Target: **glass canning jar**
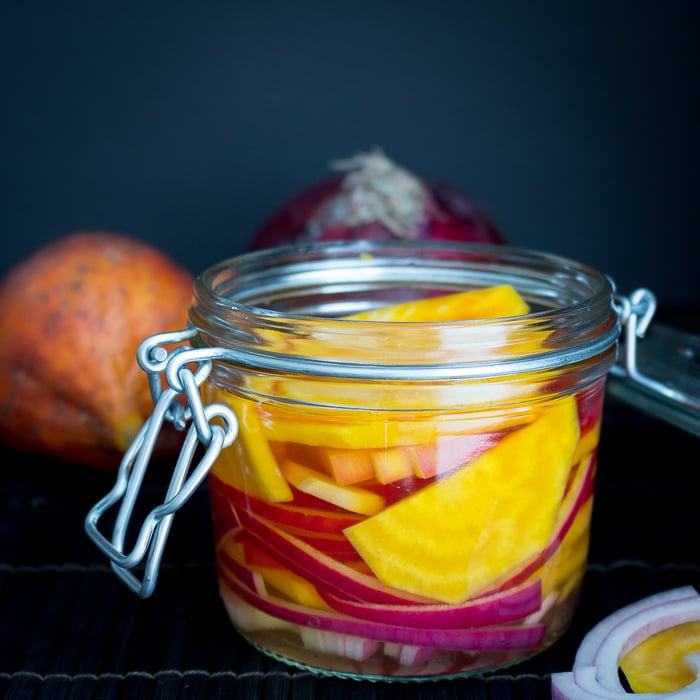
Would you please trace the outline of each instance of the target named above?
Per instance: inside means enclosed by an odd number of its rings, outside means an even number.
[[[151,375],[157,416],[124,459],[132,481],[139,482],[159,420],[192,425],[164,508],[147,521],[134,551],[123,554],[125,533],[138,483],[100,503],[88,519],[88,531],[115,562],[115,570],[142,596],[150,595],[172,512],[207,478],[211,500],[216,568],[223,607],[237,630],[257,649],[303,669],[355,678],[417,680],[462,676],[502,668],[544,651],[565,632],[575,611],[586,566],[597,454],[606,377],[615,362],[621,326],[610,279],[587,266],[551,254],[509,247],[438,242],[381,242],[359,241],[286,247],[247,254],[215,264],[196,279],[189,327],[179,336],[161,333],[143,344],[139,361]],[[96,535],[97,518],[124,495],[113,541],[105,542]],[[189,479],[186,474],[198,435],[208,452]],[[130,572],[154,544],[143,584]]]

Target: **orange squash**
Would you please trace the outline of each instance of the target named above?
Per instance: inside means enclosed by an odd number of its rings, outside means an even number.
[[[0,285],[0,438],[15,449],[47,455],[66,461],[107,469],[114,469],[153,408],[146,374],[136,363],[136,350],[141,341],[151,334],[185,328],[194,279],[191,273],[158,249],[123,234],[88,231],[71,234],[46,245],[11,269]],[[178,448],[183,438],[172,429],[168,446],[161,441],[161,447],[170,452]]]

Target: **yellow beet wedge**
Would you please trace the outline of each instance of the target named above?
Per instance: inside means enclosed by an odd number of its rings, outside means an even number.
[[[370,310],[345,317],[346,319],[393,322],[435,322],[486,319],[520,315],[528,313],[529,306],[511,285],[500,285],[490,287],[427,298]]]
[[[565,489],[579,435],[579,427],[575,398],[565,397],[550,406],[531,424],[511,434],[465,467],[344,531],[349,540],[380,580],[400,589],[450,603],[463,601],[503,578],[517,565],[542,549],[550,537]]]

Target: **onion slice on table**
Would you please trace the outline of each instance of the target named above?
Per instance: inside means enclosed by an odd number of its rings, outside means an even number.
[[[688,622],[700,620],[700,596],[693,586],[684,586],[655,594],[622,608],[600,622],[586,636],[580,646],[571,672],[556,673],[552,675],[552,700],[578,700],[634,698],[634,700],[655,700],[661,698],[676,698],[680,700],[697,700],[700,696],[700,654],[686,655],[685,660],[698,676],[696,680],[683,688],[676,691],[665,693],[638,693],[630,695],[623,686],[618,673],[619,663],[628,651],[658,632]]]

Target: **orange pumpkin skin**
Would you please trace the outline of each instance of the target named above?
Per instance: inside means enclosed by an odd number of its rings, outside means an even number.
[[[141,341],[153,333],[185,328],[194,282],[192,274],[156,248],[128,236],[112,232],[80,231],[63,237],[44,246],[11,269],[0,285],[0,439],[15,450],[46,455],[60,460],[108,470],[115,470],[131,441],[153,409],[146,373],[136,364],[136,351]],[[159,442],[158,451],[171,452],[178,442],[174,435]]]

